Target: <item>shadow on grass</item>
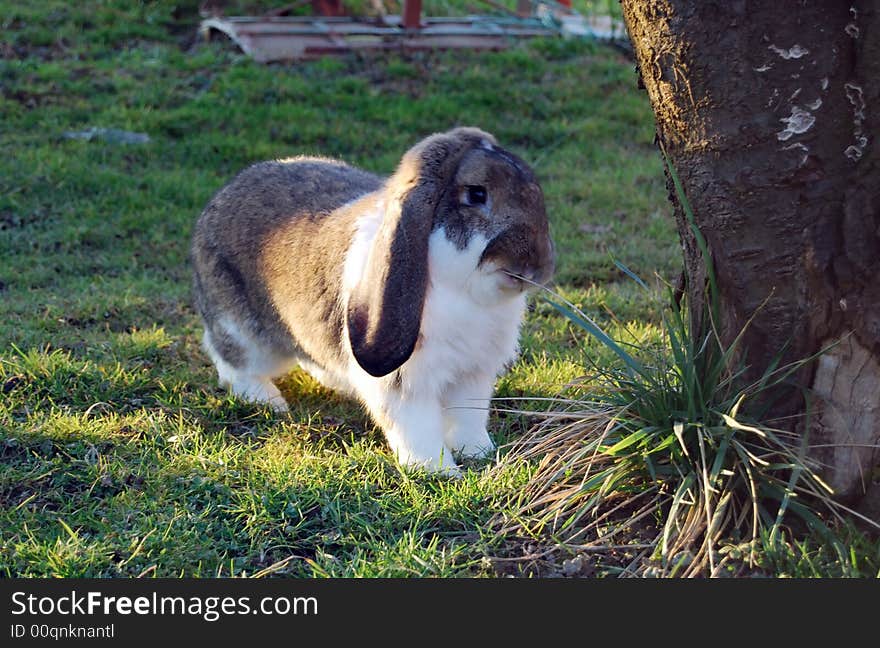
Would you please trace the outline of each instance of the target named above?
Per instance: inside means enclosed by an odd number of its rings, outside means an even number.
[[[460,482],[402,473],[373,442],[353,439],[344,454],[323,441],[309,442],[290,424],[269,438],[253,439],[190,429],[166,437],[158,431],[137,434],[124,418],[108,413],[95,416],[91,425],[72,433],[57,422],[0,439],[0,461],[6,466],[0,478],[2,541],[0,572],[6,575],[88,577],[155,575],[162,576],[251,575],[271,567],[274,573],[298,576],[325,575],[452,575],[460,573],[466,550],[472,553],[492,495],[481,476],[473,473]],[[405,553],[422,554],[423,562],[406,560]],[[357,572],[357,565],[376,572]]]
[[[0,408],[0,509],[0,573],[9,576],[204,576],[253,574],[265,570],[282,575],[446,576],[480,571],[480,533],[493,507],[487,504],[500,492],[477,463],[460,481],[403,473],[386,451],[383,438],[359,405],[324,389],[300,371],[288,375],[281,384],[291,404],[290,416],[277,416],[268,409],[241,402],[221,390],[195,387],[182,378],[180,367],[162,365],[176,354],[150,345],[148,352],[126,362],[85,360],[65,351],[30,350],[3,359],[0,382],[5,392]],[[198,385],[209,373],[203,366],[193,372]]]

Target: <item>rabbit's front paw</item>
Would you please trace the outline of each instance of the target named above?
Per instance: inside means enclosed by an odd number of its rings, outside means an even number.
[[[487,424],[490,406],[489,398],[493,388],[493,378],[487,375],[461,382],[446,395],[446,406],[444,410],[444,437],[445,445],[465,458],[482,458],[490,456],[496,448],[487,431]]]
[[[454,460],[451,453],[447,449],[441,456],[433,457],[420,457],[412,455],[405,457],[398,454],[398,460],[406,469],[419,471],[421,470],[442,476],[454,478],[460,478],[462,475],[461,471]]]
[[[450,477],[461,477],[461,472],[448,448],[444,446],[415,448],[403,446],[394,447],[396,443],[390,443],[399,463],[407,469],[417,471],[424,471]]]
[[[491,456],[495,449],[495,445],[484,427],[461,427],[455,426],[447,432],[447,438],[449,446],[455,451],[465,458],[485,458]]]
[[[450,450],[443,442],[444,433],[442,411],[438,403],[431,400],[402,400],[393,396],[385,401],[366,399],[368,404],[377,403],[374,410],[382,423],[389,446],[401,465],[409,469],[422,470],[449,476],[459,476],[460,472]]]

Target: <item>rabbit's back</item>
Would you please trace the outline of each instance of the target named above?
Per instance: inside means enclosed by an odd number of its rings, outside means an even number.
[[[206,207],[196,225],[197,235],[207,236],[224,234],[217,228],[233,228],[252,235],[269,231],[293,219],[305,216],[312,218],[327,214],[358,197],[376,190],[381,186],[382,178],[340,162],[318,158],[293,158],[286,160],[261,162],[251,166],[241,172],[215,195]]]

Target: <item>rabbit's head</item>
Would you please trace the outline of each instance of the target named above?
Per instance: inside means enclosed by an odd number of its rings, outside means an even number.
[[[347,299],[347,327],[352,350],[360,366],[376,377],[391,373],[410,357],[418,338],[428,282],[439,282],[468,291],[478,304],[488,304],[516,296],[534,284],[543,284],[551,278],[554,268],[554,247],[550,238],[542,191],[530,167],[518,157],[498,146],[493,136],[476,128],[460,128],[427,137],[407,152],[384,190],[385,214],[369,255],[364,274]]]

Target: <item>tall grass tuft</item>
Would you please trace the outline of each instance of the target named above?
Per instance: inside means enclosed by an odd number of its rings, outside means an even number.
[[[717,285],[709,260],[704,331],[690,330],[690,320],[667,286],[670,305],[663,317],[664,344],[659,348],[634,348],[612,339],[580,309],[552,292],[548,302],[585,334],[593,336],[617,355],[620,361],[609,368],[594,368],[583,380],[587,395],[559,399],[534,428],[513,444],[503,463],[526,461],[537,464],[528,485],[516,494],[515,513],[496,516],[493,523],[503,535],[550,540],[550,550],[560,547],[579,552],[601,552],[617,549],[625,536],[631,558],[620,566],[622,575],[715,576],[754,566],[757,549],[809,531],[821,537],[845,563],[848,551],[830,530],[829,521],[857,516],[880,530],[880,525],[838,503],[820,475],[822,466],[808,456],[810,395],[802,390],[807,415],[777,428],[744,415],[744,403],[759,402],[766,391],[780,387],[811,358],[782,366],[778,357],[758,380],[747,382],[740,345],[745,329],[725,348],[714,326],[718,319]],[[670,175],[705,260],[711,259],[674,169],[669,165]],[[646,285],[621,263],[621,270],[647,289]]]

